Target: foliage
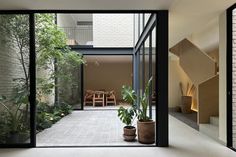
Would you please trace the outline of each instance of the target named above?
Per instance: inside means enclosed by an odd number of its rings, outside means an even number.
[[[121,92],[123,99],[124,100],[128,103],[132,104],[132,109],[136,112],[134,112],[138,118],[138,120],[143,121],[148,121],[150,119],[147,115],[148,101],[149,97],[149,93],[151,86],[152,78],[149,78],[151,79],[147,82],[144,93],[138,97],[134,90],[133,91],[132,87],[124,86],[122,88],[122,92]],[[141,106],[141,108],[139,108],[138,103],[139,102]]]
[[[65,84],[73,85],[75,81],[73,75],[72,70],[80,66],[84,61],[81,55],[71,50],[66,44],[66,36],[64,32],[58,28],[58,27],[54,22],[55,16],[52,14],[36,14],[36,43],[37,59],[38,71],[45,70],[49,71],[49,76],[46,78],[37,78],[37,88],[40,93],[37,94],[42,97],[42,94],[50,94],[55,86],[54,81],[57,77],[61,82],[65,81]],[[55,71],[55,65],[58,68]]]
[[[5,112],[1,112],[0,115],[0,129],[1,127],[0,136],[0,143],[5,143],[7,139],[7,135],[9,132],[9,128],[7,120],[7,113]]]
[[[127,125],[125,126],[132,126],[134,118],[135,118],[135,110],[133,108],[129,108],[125,109],[124,107],[120,107],[118,110],[118,116],[123,123]]]
[[[72,107],[69,105],[65,103],[64,103],[57,105],[50,106],[45,103],[39,103],[37,106],[37,110],[36,125],[36,129],[39,131],[43,130],[50,127],[55,123],[61,119],[63,117],[71,113],[72,111]]]

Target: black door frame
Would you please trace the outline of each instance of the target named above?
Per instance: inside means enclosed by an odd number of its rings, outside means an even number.
[[[36,58],[35,51],[35,27],[34,15],[37,13],[63,13],[67,14],[72,13],[119,13],[117,14],[126,13],[152,13],[156,15],[156,23],[157,27],[156,34],[156,63],[157,61],[156,68],[156,83],[157,103],[156,118],[157,122],[156,129],[157,134],[156,137],[156,146],[163,147],[169,147],[168,132],[168,10],[0,10],[0,14],[30,14],[30,82],[30,96],[29,101],[30,99],[31,112],[30,110],[31,139],[29,144],[20,144],[0,145],[1,148],[5,147],[9,148],[32,147],[36,147],[36,129],[35,125],[36,121],[35,117],[36,115],[36,67],[35,56]]]
[[[232,113],[233,115],[232,95],[232,67],[232,62],[233,56],[232,58],[233,50],[233,14],[232,14],[234,9],[236,9],[236,3],[230,7],[226,10],[226,14],[227,32],[227,42],[226,40],[227,46],[226,50],[227,52],[227,91],[227,124],[227,147],[228,147],[233,150],[236,151],[236,148],[233,148],[233,118]]]
[[[131,47],[123,47],[119,48],[115,47],[100,47],[94,48],[96,47],[77,46],[70,46],[72,50],[77,52],[84,56],[133,56],[133,53],[129,53],[134,49]],[[81,80],[80,84],[81,88],[81,108],[79,109],[73,109],[76,110],[84,110],[84,65],[81,65]],[[132,61],[133,63],[133,59],[132,57]]]

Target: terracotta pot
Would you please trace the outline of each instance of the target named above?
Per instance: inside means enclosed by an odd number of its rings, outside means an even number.
[[[192,102],[192,97],[190,96],[182,96],[182,100],[181,109],[182,113],[191,113],[192,112],[191,108]]]
[[[136,137],[136,128],[132,126],[125,126],[123,129],[124,133],[123,136],[125,141],[134,141]]]
[[[148,120],[150,121],[139,121],[137,122],[138,132],[138,140],[140,143],[147,144],[153,144],[155,141],[155,122],[152,120]]]

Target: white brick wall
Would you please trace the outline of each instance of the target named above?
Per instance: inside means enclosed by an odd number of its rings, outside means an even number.
[[[23,69],[19,61],[15,51],[10,49],[8,45],[2,39],[2,34],[0,37],[0,95],[10,96],[10,95],[15,84],[14,85],[13,79],[16,78],[24,77],[23,73]]]
[[[233,94],[232,92],[233,96],[232,100],[233,104],[233,147],[236,148],[236,8],[233,12],[233,57],[232,55],[233,61],[233,70],[232,68],[233,74],[232,85],[233,87],[232,86],[233,90],[232,88]]]
[[[133,14],[93,14],[93,39],[94,47],[132,47],[133,45]]]

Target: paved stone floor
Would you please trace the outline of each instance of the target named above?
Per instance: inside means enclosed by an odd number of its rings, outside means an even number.
[[[136,141],[134,142],[125,142],[122,137],[123,131],[123,125],[117,116],[117,110],[85,110],[83,111],[74,111],[69,115],[65,117],[51,127],[37,134],[36,139],[37,137],[37,146],[107,146],[107,145],[111,146],[132,145],[130,146],[137,145],[142,145]]]
[[[0,149],[0,157],[236,157],[236,152],[234,152],[225,146],[217,142],[203,134],[185,124],[171,116],[169,116],[169,134],[170,146],[169,148],[155,147],[114,147],[106,148],[102,147],[78,148],[35,148],[27,149],[29,148],[13,149]]]

